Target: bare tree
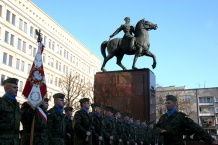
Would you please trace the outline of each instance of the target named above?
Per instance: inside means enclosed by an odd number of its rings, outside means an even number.
[[[61,80],[61,85],[62,91],[65,95],[66,106],[70,106],[74,108],[74,111],[78,110],[80,108],[79,99],[86,97],[86,98],[90,98],[91,102],[93,101],[93,85],[89,82],[85,82],[85,79],[84,81],[82,77],[81,79],[79,74],[71,75],[71,74]]]

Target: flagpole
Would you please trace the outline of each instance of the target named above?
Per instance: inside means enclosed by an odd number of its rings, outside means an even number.
[[[34,134],[35,120],[35,113],[34,115],[31,126],[30,140],[30,145],[33,145]],[[38,32],[37,30],[38,29],[35,30],[38,37],[37,36],[38,49],[42,49],[40,48],[42,39],[40,31],[40,28]],[[32,108],[34,110],[37,108]]]
[[[35,113],[32,121],[31,129],[30,140],[30,145],[33,145],[34,134],[34,130],[35,120]]]

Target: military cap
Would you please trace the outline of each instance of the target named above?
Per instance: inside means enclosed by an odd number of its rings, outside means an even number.
[[[109,111],[113,113],[114,112],[114,108],[108,106],[104,108],[106,109],[104,110]]]
[[[91,106],[92,108],[97,107],[101,107],[101,104],[97,103],[95,103],[91,104]]]
[[[73,109],[74,108],[68,106],[63,109],[66,111],[72,111]]]
[[[130,114],[126,112],[123,112],[122,115],[123,117],[127,116],[128,118],[130,115]]]
[[[61,93],[57,93],[53,95],[53,98],[56,99],[57,98],[64,99],[65,95]]]
[[[80,104],[84,103],[85,102],[89,102],[90,101],[89,98],[83,98],[79,100]]]
[[[134,119],[136,120],[134,121],[138,121],[139,120],[140,122],[140,118],[138,117]]]
[[[44,98],[44,102],[47,102],[51,99],[46,98]]]
[[[114,114],[119,113],[117,112],[121,113],[121,111],[117,109],[114,109]]]
[[[5,85],[7,83],[11,83],[17,85],[18,85],[18,81],[20,81],[16,78],[9,78],[5,80],[2,82],[2,85]]]
[[[130,17],[125,17],[124,20],[129,19],[130,21]]]
[[[171,100],[176,102],[177,100],[177,98],[173,95],[167,95],[166,97],[166,101],[167,101]]]
[[[153,124],[154,126],[155,122],[154,121],[150,121],[146,124],[149,125]]]

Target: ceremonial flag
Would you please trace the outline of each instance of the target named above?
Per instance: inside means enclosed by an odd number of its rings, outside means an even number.
[[[40,42],[38,42],[38,50],[33,63],[28,77],[24,88],[22,93],[28,100],[30,105],[34,108],[38,107],[42,102],[42,101],[45,96],[47,92],[47,90],[45,78],[42,61],[42,54],[44,47],[44,45]]]

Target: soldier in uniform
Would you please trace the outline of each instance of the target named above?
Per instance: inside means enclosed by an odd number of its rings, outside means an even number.
[[[116,133],[115,142],[114,140],[115,144],[119,145],[123,145],[123,136],[124,138],[123,133],[124,133],[123,124],[121,121],[121,114],[120,110],[115,109],[114,111],[115,121]]]
[[[92,119],[89,114],[90,103],[89,98],[83,98],[79,100],[81,108],[80,110],[75,113],[73,121],[74,139],[74,145],[91,145],[92,143],[91,133],[92,125]]]
[[[144,140],[143,131],[141,126],[140,125],[140,119],[139,118],[135,118],[134,124],[135,126],[136,140],[137,144],[139,145],[143,144]]]
[[[158,133],[163,136],[164,144],[165,145],[182,145],[184,144],[183,139],[183,134],[185,133],[185,129],[188,129],[193,132],[197,134],[206,142],[210,144],[212,144],[213,140],[213,138],[201,127],[197,124],[191,119],[187,117],[187,115],[181,112],[178,112],[176,108],[177,103],[177,99],[175,96],[171,95],[167,95],[166,97],[165,106],[167,110],[167,112],[163,115],[161,117],[155,126],[156,127],[155,132]]]
[[[130,24],[130,17],[127,17],[124,19],[126,23],[121,25],[111,36],[110,34],[110,38],[114,37],[114,36],[120,32],[122,29],[124,33],[125,33],[123,37],[123,39],[127,39],[130,40],[130,51],[132,51],[132,49],[136,49],[134,47],[134,39],[133,32],[135,35],[135,30],[134,26]]]
[[[100,115],[101,111],[101,104],[97,103],[93,103],[92,105],[91,103],[92,111],[91,115],[93,119],[92,127],[93,125],[92,138],[92,144],[94,145],[101,144],[103,145],[103,131],[102,116]]]
[[[18,102],[17,102],[16,98],[18,90],[18,79],[14,78],[10,78],[3,81],[2,84],[4,86],[5,94],[0,99],[0,141],[0,145],[19,145],[19,129],[21,117],[21,113]]]
[[[72,122],[72,117],[71,119],[72,115],[73,108],[71,107],[66,107],[64,108],[65,112],[65,116],[66,128],[66,140],[65,144],[68,145],[73,145],[73,133]]]
[[[22,118],[21,116],[21,121],[23,125],[23,132],[21,138],[21,145],[29,145],[30,143],[30,139],[31,129],[33,118],[35,115],[34,131],[32,144],[35,145],[41,144],[46,145],[48,145],[48,132],[47,119],[46,111],[48,107],[48,103],[49,99],[48,98],[44,98],[43,102],[40,106],[40,108],[37,108],[33,110],[30,105],[26,102],[23,103],[21,108]]]
[[[115,136],[116,134],[116,130],[114,121],[113,116],[114,108],[107,106],[109,107],[105,107],[104,118],[103,117],[104,131],[103,136],[105,143],[105,145],[111,145],[111,144],[113,145],[114,143]]]
[[[51,108],[48,112],[48,118],[49,136],[49,144],[52,145],[64,145],[65,143],[66,130],[65,115],[63,113],[64,104],[64,99],[65,95],[61,93],[58,93],[53,95],[54,100],[54,104],[55,104],[53,108]]]

